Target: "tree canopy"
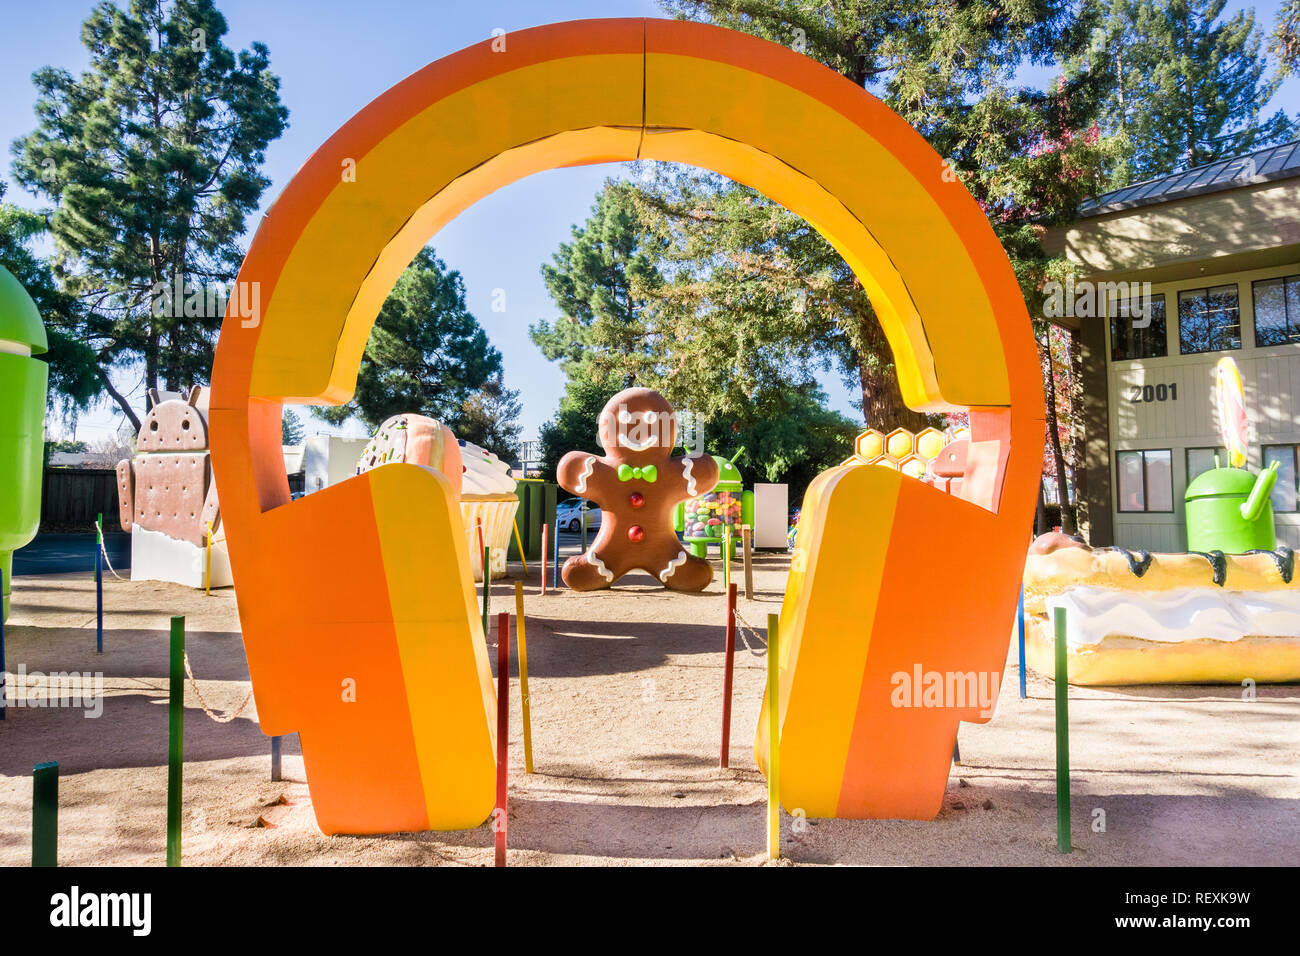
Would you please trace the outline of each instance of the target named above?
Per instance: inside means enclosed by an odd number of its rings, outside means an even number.
[[[459,272],[449,269],[431,248],[423,249],[402,273],[381,309],[364,350],[353,400],[344,406],[312,409],[316,415],[336,425],[356,415],[372,431],[393,414],[412,412],[438,418],[462,437],[511,458],[519,429],[515,421],[519,411],[517,393],[504,388],[502,357],[466,304],[464,282]]]
[[[144,386],[177,390],[208,380],[215,337],[223,314],[220,308],[180,309],[166,296],[169,289],[213,289],[233,280],[243,255],[242,240],[248,214],[255,210],[268,181],[260,171],[266,146],[283,132],[288,117],[264,44],[237,53],[222,43],[228,25],[211,0],[131,0],[124,9],[107,0],[95,6],[81,31],[90,66],[79,76],[51,66],[35,72],[37,128],[13,144],[15,177],[26,189],[53,202],[48,224],[55,246],[53,270],[63,289],[85,305],[63,331],[94,351],[101,384],[138,428],[138,417],[110,377],[109,370],[141,365]]]
[[[1124,158],[1115,166],[1114,187],[1240,155],[1294,137],[1297,126],[1281,109],[1264,116],[1264,108],[1281,83],[1281,76],[1269,77],[1262,32],[1256,25],[1253,9],[1242,9],[1224,18],[1225,0],[1109,0],[1086,54],[1090,67],[1105,79],[1106,91],[1099,112],[1103,127],[1124,137]]]

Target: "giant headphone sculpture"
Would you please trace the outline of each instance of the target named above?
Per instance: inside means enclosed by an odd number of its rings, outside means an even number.
[[[749,36],[695,23],[632,19],[563,23],[496,37],[430,64],[365,107],[314,154],[276,200],[254,239],[237,280],[261,301],[257,315],[228,314],[217,347],[211,399],[212,462],[221,492],[245,644],[262,727],[269,734],[299,733],[318,823],[326,833],[468,828],[482,823],[493,807],[495,699],[455,501],[443,476],[415,465],[392,464],[291,502],[279,444],[282,402],[336,404],[349,399],[372,321],[401,271],[439,228],[478,199],[523,176],[557,166],[646,159],[690,162],[753,186],[814,224],[851,264],[870,296],[896,358],[905,402],[917,410],[970,409],[972,444],[962,501],[884,468],[840,467],[821,475],[809,492],[782,617],[781,800],[811,816],[930,817],[940,807],[958,720],[988,720],[976,701],[898,707],[891,679],[900,672],[1001,673],[1022,569],[1043,443],[1043,392],[1028,317],[1011,267],[979,207],[920,136],[873,97],[803,55]],[[765,734],[760,726],[757,760],[765,767]]]

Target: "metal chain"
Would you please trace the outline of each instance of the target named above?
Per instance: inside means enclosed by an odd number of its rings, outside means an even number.
[[[242,713],[253,698],[253,691],[251,687],[247,696],[235,711],[227,715],[219,715],[208,704],[199,688],[191,669],[188,653],[184,652],[184,662],[186,674],[203,710],[209,718],[219,723],[227,723],[233,721]]]
[[[743,616],[737,607],[733,611],[737,622],[741,625],[737,632],[740,634],[742,642],[753,656],[760,657],[766,655],[767,642]],[[757,651],[746,637],[744,632],[748,632],[762,649]]]

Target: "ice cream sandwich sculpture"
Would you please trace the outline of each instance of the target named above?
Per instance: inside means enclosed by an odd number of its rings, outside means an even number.
[[[1229,456],[1227,467],[1209,469],[1190,482],[1185,493],[1188,553],[1152,553],[1112,547],[1091,550],[1079,539],[1056,532],[1037,538],[1031,547],[1025,569],[1026,662],[1045,677],[1054,674],[1054,610],[1066,609],[1068,678],[1071,683],[1090,685],[1189,683],[1285,682],[1300,679],[1300,582],[1295,579],[1295,555],[1288,547],[1277,548],[1269,495],[1277,474],[1269,468],[1254,476],[1243,468],[1247,455],[1247,422],[1241,380],[1234,361],[1225,357],[1216,368],[1216,404],[1221,434]]]
[[[186,396],[164,398],[155,388],[149,391],[151,407],[141,425],[134,458],[119,461],[116,467],[121,527],[132,535],[131,579],[167,581],[193,587],[227,587],[233,583],[217,494],[210,465],[206,389],[195,385]],[[209,580],[208,535],[211,539]]]
[[[1300,581],[1295,576],[1295,554],[1289,549],[1229,555],[1222,553],[1152,553],[1114,548],[1092,549],[1059,533],[1040,536],[1029,551],[1025,572],[1026,662],[1032,669],[1049,678],[1054,673],[1053,611],[1065,607],[1068,680],[1077,685],[1117,685],[1175,683],[1287,682],[1300,680]]]
[[[36,534],[40,517],[44,421],[48,368],[45,362],[33,357],[47,350],[46,332],[34,301],[13,275],[0,265],[0,490],[0,574],[3,578],[3,595],[0,599],[0,615],[8,617],[13,552],[29,543]]]

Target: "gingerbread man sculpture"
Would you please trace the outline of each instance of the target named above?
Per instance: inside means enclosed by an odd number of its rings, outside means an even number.
[[[606,453],[604,457],[573,451],[562,457],[557,470],[558,482],[564,489],[593,501],[603,510],[600,531],[588,551],[567,560],[561,574],[569,588],[580,591],[606,588],[631,570],[645,570],[673,590],[696,592],[708,587],[714,571],[708,561],[687,554],[673,529],[673,511],[678,502],[710,491],[720,478],[717,464],[711,455],[696,454],[672,458],[678,435],[676,412],[662,395],[647,388],[631,388],[614,395],[602,410],[598,425],[598,441]]]

